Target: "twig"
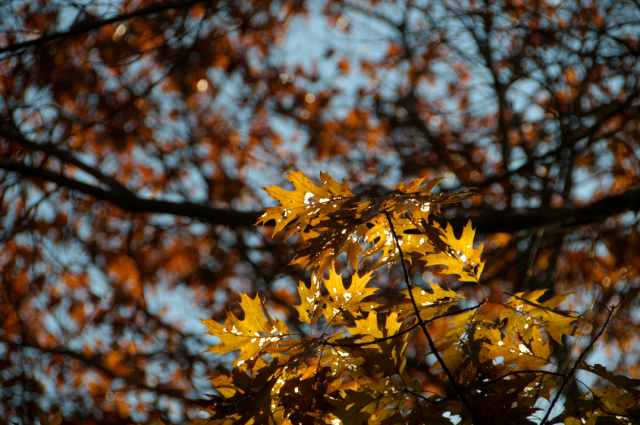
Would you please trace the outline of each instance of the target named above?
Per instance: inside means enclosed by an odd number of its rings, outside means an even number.
[[[377,339],[370,341],[359,343],[352,343],[348,344],[324,342],[322,344],[334,347],[357,347],[370,345],[386,341],[403,335],[413,330],[419,326],[419,324],[414,324],[408,328],[395,334],[385,337]],[[430,319],[423,322],[427,324],[432,322],[440,318],[444,317],[451,316],[470,311],[477,309],[485,303],[483,302],[475,306],[459,310],[452,312],[445,313],[441,315],[436,316]]]
[[[560,388],[556,394],[547,411],[544,417],[540,423],[540,425],[545,425],[548,421],[549,416],[554,407],[563,391],[568,381],[571,379],[577,368],[584,358],[593,347],[598,339],[601,337],[608,325],[612,317],[615,310],[621,305],[622,301],[609,309],[605,306],[609,311],[607,319],[599,332],[589,345],[581,354],[578,358],[575,364],[571,369],[567,375]]]
[[[520,371],[510,372],[505,374],[497,378],[476,384],[463,387],[465,389],[479,388],[480,387],[493,384],[500,381],[505,378],[509,376],[521,374],[536,374],[556,376],[565,377],[565,373],[551,372],[543,370],[518,370]]]
[[[413,286],[410,282],[409,275],[406,267],[404,258],[395,229],[392,223],[389,213],[385,210],[385,214],[395,241],[396,247],[398,250],[404,274],[405,282],[408,289],[410,299],[417,317],[418,322],[426,337],[431,350],[442,367],[453,387],[458,397],[462,403],[467,409],[473,418],[473,422],[477,425],[483,425],[483,421],[478,416],[468,401],[451,372],[446,365],[439,353],[427,329],[425,321],[421,318],[420,313],[414,298],[412,291]]]
[[[173,9],[188,8],[205,0],[187,0],[154,5],[146,8],[141,8],[131,12],[105,19],[92,22],[87,22],[76,25],[67,30],[43,35],[37,38],[17,43],[0,48],[0,54],[19,50],[54,40],[82,34],[116,22],[127,20],[135,17],[164,12]]]

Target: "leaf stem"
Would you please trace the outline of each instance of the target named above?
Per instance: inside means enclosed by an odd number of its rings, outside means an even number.
[[[385,214],[395,241],[396,247],[398,250],[404,274],[404,278],[408,289],[410,299],[414,309],[418,322],[426,337],[431,350],[442,367],[453,387],[458,397],[462,403],[467,409],[472,417],[473,421],[476,425],[483,425],[483,422],[472,407],[464,394],[458,384],[451,372],[446,365],[439,353],[427,329],[425,321],[421,318],[420,313],[412,292],[412,286],[406,266],[403,253],[395,230],[389,212],[385,211]]]

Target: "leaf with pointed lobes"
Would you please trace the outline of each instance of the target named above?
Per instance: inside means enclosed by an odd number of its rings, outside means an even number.
[[[494,329],[497,337],[489,343],[483,343],[483,347],[488,350],[482,354],[484,359],[491,360],[502,358],[502,363],[505,367],[509,367],[513,370],[535,370],[549,364],[549,346],[547,341],[546,345],[542,340],[539,330],[535,327],[533,331],[534,338],[528,346],[520,341],[514,341],[514,335],[508,335],[504,338],[500,339],[500,332]]]
[[[282,372],[283,366],[274,361],[270,364],[263,365],[250,374],[237,368],[232,369],[231,375],[220,374],[209,379],[216,390],[222,396],[210,395],[211,400],[204,409],[211,417],[198,419],[190,423],[194,425],[225,425],[255,423],[271,423],[270,418],[278,418],[282,420],[284,408],[277,406],[273,407],[271,393],[278,381],[278,377]]]
[[[483,245],[481,245],[476,249],[473,248],[473,242],[475,231],[471,226],[470,220],[463,230],[460,240],[456,238],[451,225],[448,225],[443,233],[437,226],[430,226],[423,222],[424,229],[434,244],[441,249],[440,253],[428,254],[420,258],[428,265],[445,265],[448,267],[443,272],[447,274],[460,276],[459,281],[478,282],[479,278],[484,266],[481,256]],[[446,248],[442,246],[441,242],[446,243]],[[440,234],[432,229],[438,230]]]
[[[298,319],[302,322],[311,324],[313,326],[322,313],[322,309],[321,308],[324,301],[321,295],[318,275],[314,273],[311,278],[311,283],[308,289],[303,282],[299,281],[298,290],[301,302],[301,305],[294,305],[299,315]]]
[[[347,339],[359,342],[377,342],[361,346],[349,348],[350,358],[363,358],[365,362],[361,362],[362,370],[358,369],[355,373],[360,374],[364,373],[369,376],[381,374],[388,376],[403,373],[407,360],[404,354],[407,344],[407,333],[396,335],[404,324],[402,320],[398,320],[398,313],[387,314],[385,326],[380,328],[377,311],[370,311],[366,318],[355,319],[353,327],[346,327],[351,336]],[[388,337],[394,338],[381,340]],[[335,342],[340,344],[340,339]]]
[[[562,343],[562,335],[583,336],[579,329],[572,323],[581,318],[573,313],[560,311],[554,309],[571,295],[570,293],[560,294],[540,304],[539,299],[547,290],[536,290],[526,295],[523,293],[518,293],[512,296],[505,304],[506,308],[502,309],[500,313],[500,320],[507,319],[506,333],[513,334],[521,330],[526,342],[531,338],[529,333],[533,325],[539,326],[543,326],[552,338],[559,343]]]
[[[345,181],[338,185],[327,173],[320,173],[324,185],[316,186],[301,171],[291,173],[288,177],[295,187],[294,192],[275,187],[264,189],[275,199],[281,203],[280,207],[267,208],[265,213],[257,223],[275,222],[274,234],[288,228],[286,238],[297,232],[308,243],[306,247],[296,252],[291,264],[298,264],[306,268],[317,268],[318,276],[334,264],[340,253],[347,252],[347,262],[357,270],[363,261],[383,252],[371,269],[399,260],[399,249],[424,255],[434,251],[434,239],[437,246],[445,250],[446,244],[439,239],[412,236],[411,231],[420,234],[415,223],[425,222],[430,214],[436,214],[439,210],[438,204],[457,202],[474,195],[467,190],[450,195],[429,193],[443,178],[434,179],[421,188],[424,178],[414,180],[406,184],[401,183],[393,190],[380,197],[370,199],[353,195]],[[386,212],[392,216],[392,223],[398,236],[400,247],[396,245],[386,218]]]
[[[385,424],[406,423],[406,421],[398,422],[398,413],[406,404],[415,399],[407,395],[405,391],[406,384],[392,376],[380,377],[376,379],[376,383],[370,383],[356,390],[348,389],[344,391],[327,394],[327,400],[337,409],[333,413],[339,420],[330,423],[349,425],[374,424]]]
[[[286,346],[290,346],[290,342],[283,339],[291,334],[286,325],[280,320],[271,318],[257,294],[253,300],[248,295],[240,293],[241,299],[240,306],[245,314],[245,319],[241,320],[229,311],[224,325],[212,320],[200,320],[209,330],[206,334],[218,337],[222,341],[206,351],[218,354],[224,354],[240,349],[240,356],[235,363],[239,366],[245,361],[254,359],[263,353],[286,350]]]
[[[563,423],[566,425],[628,425],[637,424],[638,413],[637,404],[637,398],[630,393],[620,394],[618,390],[614,388],[607,388],[605,389],[591,390],[583,396],[578,397],[574,396],[571,403],[565,403],[564,410],[561,414],[547,422],[551,424]]]
[[[311,225],[313,220],[321,214],[327,214],[338,209],[353,196],[346,181],[339,184],[326,173],[321,173],[322,186],[317,186],[313,183],[300,171],[295,172],[290,170],[287,178],[293,183],[295,190],[288,191],[275,186],[268,188],[263,188],[270,196],[280,202],[281,206],[266,208],[266,212],[261,216],[256,224],[265,223],[271,220],[275,221],[274,235],[289,226],[286,238],[297,232],[303,232],[307,226]]]
[[[356,273],[352,276],[351,284],[347,290],[345,287],[341,275],[337,274],[334,268],[331,268],[329,278],[322,281],[329,294],[324,297],[326,304],[323,308],[323,312],[328,324],[335,325],[340,324],[347,318],[362,316],[361,310],[364,304],[368,307],[373,308],[379,304],[370,302],[362,303],[363,299],[371,295],[380,289],[376,288],[366,287],[371,277],[371,272],[360,276]]]

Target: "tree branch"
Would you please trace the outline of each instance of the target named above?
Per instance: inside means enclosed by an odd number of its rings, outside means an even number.
[[[30,141],[20,134],[0,128],[0,136],[10,140],[13,140],[26,149],[34,151],[40,151],[56,157],[62,161],[70,164],[89,174],[110,187],[112,191],[128,195],[133,195],[133,193],[112,178],[105,175],[99,170],[81,161],[71,153],[60,149],[52,144],[42,144]]]
[[[122,379],[130,384],[139,388],[188,402],[194,401],[194,399],[187,398],[181,391],[174,389],[164,387],[151,387],[142,382],[132,377],[119,374],[103,365],[101,360],[96,356],[92,356],[88,357],[81,353],[72,350],[62,349],[47,349],[31,344],[19,344],[3,338],[0,342],[6,344],[15,349],[25,349],[23,348],[35,349],[43,353],[65,355],[80,361],[86,365],[103,373],[113,379]]]
[[[579,208],[563,208],[559,209],[547,208],[540,208],[532,212],[518,214],[511,211],[491,211],[479,216],[472,216],[473,223],[476,227],[479,234],[491,234],[501,232],[509,233],[541,227],[557,225],[557,227],[586,225],[595,222],[601,221],[609,217],[617,215],[627,211],[635,211],[640,210],[640,187],[637,188],[628,190],[620,195],[608,196],[592,204]],[[458,228],[463,227],[470,218],[459,216],[447,221]]]
[[[228,209],[219,209],[186,201],[174,202],[142,198],[124,188],[125,194],[119,191],[107,190],[69,178],[65,176],[45,169],[32,167],[0,157],[0,169],[17,172],[25,176],[43,179],[71,189],[76,190],[99,199],[111,202],[128,211],[177,215],[194,218],[212,223],[232,226],[252,227],[263,211],[245,212]],[[478,216],[471,217],[476,228],[477,234],[485,235],[503,232],[511,233],[534,228],[553,226],[561,227],[568,226],[579,226],[601,221],[624,212],[640,210],[640,186],[618,195],[606,197],[590,205],[579,208],[564,208],[560,209],[544,208],[521,214],[510,211],[490,211]],[[470,217],[459,216],[447,221],[456,228],[464,227]]]
[[[421,317],[412,291],[413,287],[410,281],[408,272],[405,264],[404,257],[396,232],[391,220],[389,213],[385,210],[385,214],[395,241],[396,247],[398,250],[404,274],[405,282],[407,286],[409,295],[419,324],[425,334],[431,350],[442,367],[462,404],[467,408],[476,425],[483,425],[483,421],[479,417],[468,401],[451,372],[446,365],[439,353],[429,333],[425,322]]]
[[[38,45],[54,40],[78,35],[116,22],[125,20],[136,17],[162,12],[173,9],[187,8],[206,0],[184,0],[175,2],[161,3],[148,7],[139,9],[132,12],[93,22],[87,22],[76,25],[67,30],[44,35],[38,38],[0,48],[0,54],[19,50]]]
[[[612,317],[615,310],[621,305],[622,301],[614,306],[609,309],[609,308],[605,306],[609,311],[609,314],[606,321],[599,332],[596,336],[587,347],[580,355],[575,364],[569,372],[563,382],[560,388],[556,394],[540,424],[543,425],[547,424],[549,416],[554,407],[562,393],[564,388],[568,382],[574,374],[577,368],[582,362],[584,358],[589,352],[597,341],[602,335],[607,327]]]
[[[262,212],[243,212],[234,210],[218,209],[209,206],[193,203],[188,201],[176,202],[141,198],[131,192],[122,193],[106,190],[65,176],[42,168],[37,168],[14,162],[5,158],[0,158],[0,169],[17,172],[25,176],[33,177],[49,181],[72,190],[76,190],[99,199],[111,202],[127,211],[179,215],[198,219],[215,224],[220,224],[235,227],[239,226],[250,227],[255,223]]]

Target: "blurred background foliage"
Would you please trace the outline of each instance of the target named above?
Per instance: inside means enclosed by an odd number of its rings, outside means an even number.
[[[378,196],[402,181],[420,177],[446,177],[438,189],[446,192],[475,186],[483,196],[442,211],[458,233],[470,217],[484,246],[485,271],[480,285],[446,279],[435,267],[424,273],[414,261],[414,282],[434,281],[472,297],[487,292],[551,289],[548,295],[573,292],[567,307],[586,316],[586,331],[594,337],[607,315],[603,305],[625,301],[588,360],[630,377],[638,377],[639,290],[640,128],[640,3],[629,0],[371,1],[297,0],[263,1],[41,0],[3,0],[0,11],[0,417],[15,423],[36,423],[39,412],[62,411],[65,421],[80,424],[164,421],[182,423],[198,414],[190,402],[212,391],[206,377],[214,369],[225,370],[233,358],[201,353],[216,341],[205,338],[198,318],[222,320],[226,309],[238,312],[239,291],[260,295],[282,320],[295,316],[296,282],[310,277],[288,264],[299,239],[271,238],[271,229],[252,226],[269,201],[261,186],[286,185],[286,169],[300,169],[312,177],[322,171],[353,181],[353,193]],[[428,345],[418,332],[409,338],[409,368],[425,389],[438,390],[443,383],[422,360]],[[403,282],[400,269],[376,277],[378,303],[393,303]],[[554,346],[555,361],[565,364],[590,342],[588,337]],[[447,328],[437,322],[430,328],[436,333]],[[586,390],[575,384],[570,390],[579,395]]]

